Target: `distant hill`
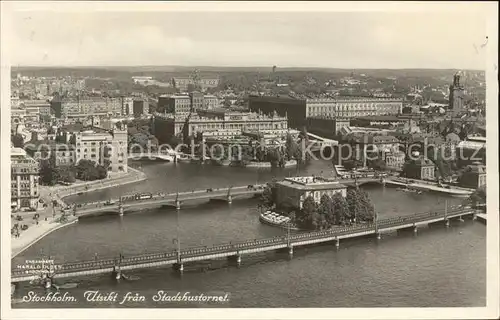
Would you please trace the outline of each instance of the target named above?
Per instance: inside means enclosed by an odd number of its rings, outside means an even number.
[[[147,75],[155,77],[172,77],[178,75],[189,75],[194,69],[198,69],[202,75],[207,75],[239,73],[259,73],[270,74],[272,71],[272,66],[264,67],[260,66],[252,67],[228,67],[206,66],[119,66],[93,67],[38,67],[26,66],[24,67],[12,67],[12,76],[18,73],[28,76],[34,76],[59,77],[64,76],[83,77],[106,78],[129,78],[133,76]],[[348,76],[352,74],[356,76],[363,74],[370,77],[384,78],[385,77],[449,77],[460,70],[452,69],[349,69],[327,68],[306,68],[278,67],[275,73],[299,73],[306,74],[319,73],[325,75],[330,74],[334,74],[338,76]],[[476,70],[465,70],[468,72],[479,72]]]

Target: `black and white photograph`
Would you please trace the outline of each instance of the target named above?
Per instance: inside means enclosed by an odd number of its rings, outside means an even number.
[[[494,2],[281,2],[122,2],[2,1],[1,161],[2,179],[2,319],[338,319],[420,319],[499,318],[498,105],[498,3]]]

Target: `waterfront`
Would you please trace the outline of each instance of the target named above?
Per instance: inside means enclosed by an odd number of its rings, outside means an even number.
[[[154,295],[158,289],[198,292],[231,291],[231,302],[224,307],[270,307],[429,306],[480,306],[485,304],[486,272],[486,231],[484,225],[467,221],[461,224],[455,223],[448,229],[438,227],[419,230],[417,237],[412,234],[386,235],[378,245],[374,239],[363,239],[343,242],[337,253],[333,244],[297,250],[291,262],[278,254],[271,254],[243,257],[241,268],[227,268],[224,263],[216,263],[209,272],[186,272],[181,280],[167,268],[133,271],[142,280],[121,283],[117,286],[105,276],[74,279],[80,283],[79,288],[68,290],[76,296],[87,290],[116,291],[140,291],[145,295]],[[175,248],[177,221],[176,210],[152,209],[142,213],[86,219],[48,235],[12,261],[14,265],[42,253],[56,260],[66,261],[92,259],[96,252],[100,257],[162,251]],[[289,170],[254,170],[193,165],[143,162],[142,168],[149,178],[143,182],[75,197],[80,202],[102,200],[133,192],[171,192],[232,185],[243,185],[268,181],[274,176],[281,177],[295,173],[295,169]],[[227,204],[202,202],[198,205],[184,206],[180,212],[180,228],[181,246],[209,245],[233,241],[268,237],[283,234],[283,230],[259,223],[256,200],[248,199]],[[369,193],[381,217],[401,215],[444,207],[447,198],[450,205],[459,203],[463,200],[430,193],[419,195],[399,192],[394,189],[375,185],[364,187]],[[315,162],[300,173],[307,174],[326,173],[333,168],[329,162]],[[22,295],[28,289],[24,284],[16,295]],[[14,307],[29,307],[34,305],[22,303]],[[166,304],[167,308],[180,305]],[[163,306],[155,303],[151,302],[151,306]],[[44,307],[38,302],[35,307]],[[53,303],[45,306],[58,306]]]

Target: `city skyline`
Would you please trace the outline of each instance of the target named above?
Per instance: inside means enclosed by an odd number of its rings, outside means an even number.
[[[51,67],[56,66],[81,67],[174,65],[179,66],[253,67],[264,66],[315,68],[398,69],[466,69],[483,70],[486,53],[481,47],[486,41],[486,17],[478,12],[415,12],[411,13],[381,12],[308,12],[256,13],[224,12],[66,12],[62,15],[55,12],[35,12],[23,11],[12,14],[13,29],[11,58],[12,66],[30,66]],[[456,28],[466,21],[468,28]]]

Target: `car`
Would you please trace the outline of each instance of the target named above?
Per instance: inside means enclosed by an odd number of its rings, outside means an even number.
[[[208,188],[207,190],[206,188],[206,192],[213,192],[213,189],[212,188]]]
[[[247,189],[254,189],[254,185],[249,185],[248,184]]]

